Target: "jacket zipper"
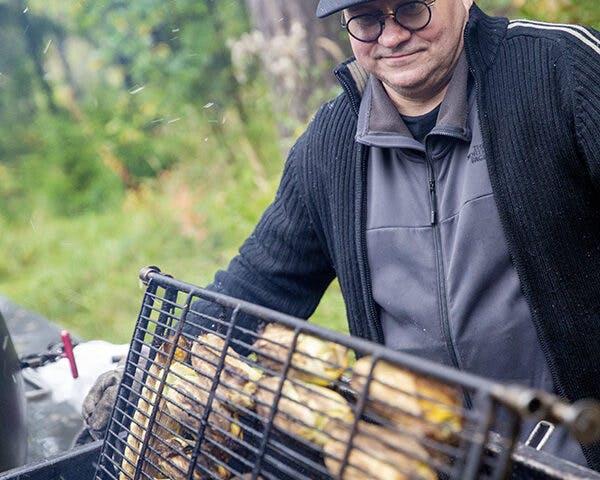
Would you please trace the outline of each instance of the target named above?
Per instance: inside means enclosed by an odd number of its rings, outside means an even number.
[[[336,75],[338,80],[349,99],[351,107],[355,114],[358,116],[359,111],[360,107],[360,102],[352,92],[356,89],[341,75]]]
[[[426,150],[426,160],[428,175],[428,183],[430,203],[430,224],[432,229],[434,244],[434,256],[435,258],[439,308],[441,329],[452,366],[457,369],[461,369],[458,359],[458,355],[457,350],[452,338],[448,310],[447,295],[445,277],[445,270],[443,262],[441,232],[439,221],[435,175],[433,163],[428,152]],[[473,405],[470,393],[466,389],[463,393],[465,405],[469,408]]]
[[[360,148],[357,156],[360,163],[358,166],[359,170],[356,182],[356,186],[359,190],[358,207],[358,231],[356,234],[360,281],[363,286],[363,301],[365,309],[369,339],[383,345],[385,341],[381,323],[376,311],[373,298],[370,273],[368,262],[368,255],[366,245],[366,227],[367,205],[366,197],[367,167],[367,154],[365,148]],[[337,74],[338,79],[349,100],[352,109],[358,117],[360,102],[353,93],[354,87],[345,79],[343,75]]]
[[[360,190],[359,204],[358,249],[360,254],[359,259],[361,263],[360,268],[361,281],[364,286],[364,300],[368,323],[376,328],[376,338],[371,339],[381,344],[385,341],[380,320],[375,309],[373,297],[370,271],[368,263],[368,254],[366,244],[367,203],[366,197],[367,169],[367,151],[363,146],[359,153],[360,159],[359,170],[360,168],[359,177],[357,180],[357,186]]]
[[[447,304],[447,296],[445,280],[445,270],[443,262],[441,234],[438,213],[436,184],[433,163],[428,152],[426,152],[426,158],[428,173],[428,184],[430,203],[430,224],[432,228],[434,244],[434,253],[436,268],[437,285],[441,327],[451,363],[456,368],[460,368],[456,347],[452,339]]]

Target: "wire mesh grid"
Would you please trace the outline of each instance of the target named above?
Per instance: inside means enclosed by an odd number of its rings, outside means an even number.
[[[547,414],[556,400],[526,389],[505,387],[440,365],[392,351],[375,344],[330,331],[289,316],[198,288],[150,269],[142,272],[143,279],[149,280],[96,474],[98,479],[338,479],[500,479],[508,476],[511,453],[524,416]]]

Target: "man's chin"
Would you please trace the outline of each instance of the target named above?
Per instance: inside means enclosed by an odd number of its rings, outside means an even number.
[[[427,83],[427,76],[415,74],[411,75],[407,72],[403,72],[403,74],[399,75],[380,77],[380,79],[387,88],[399,93],[408,94],[422,90]]]

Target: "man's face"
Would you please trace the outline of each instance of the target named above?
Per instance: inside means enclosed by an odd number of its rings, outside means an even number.
[[[423,29],[412,33],[394,22],[393,17],[387,17],[383,32],[377,41],[369,43],[361,42],[350,36],[351,46],[358,61],[364,68],[382,81],[391,96],[400,96],[417,100],[428,95],[439,93],[440,86],[445,87],[450,77],[463,45],[463,33],[472,0],[437,0],[431,7],[432,14],[430,23]],[[407,0],[374,0],[348,9],[343,12],[347,20],[356,15],[367,13],[392,13],[397,6],[407,2]]]

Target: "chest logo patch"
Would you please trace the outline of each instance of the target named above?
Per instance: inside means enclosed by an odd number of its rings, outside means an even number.
[[[467,153],[467,158],[471,164],[474,164],[482,161],[485,160],[485,154],[483,144],[479,144],[472,147],[468,154]]]

